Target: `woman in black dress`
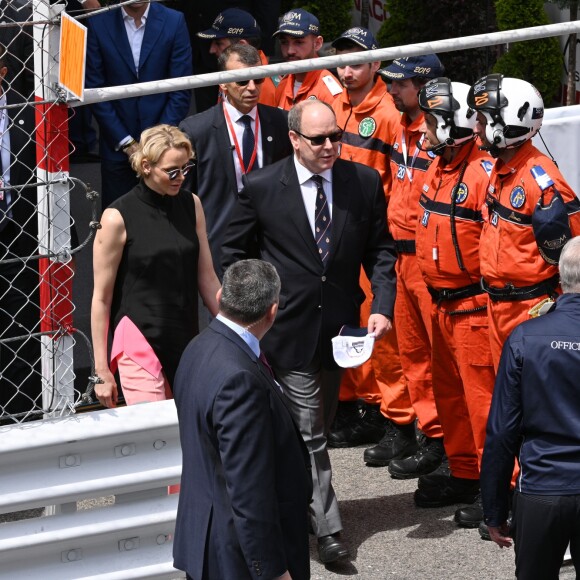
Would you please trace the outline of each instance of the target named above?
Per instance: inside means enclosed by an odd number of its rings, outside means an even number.
[[[168,125],[159,125],[143,132],[137,150],[131,157],[132,166],[140,178],[140,183],[103,212],[93,251],[94,285],[91,313],[91,321],[96,373],[103,382],[94,386],[97,397],[105,407],[115,407],[117,400],[117,386],[112,372],[118,369],[124,396],[127,404],[171,398],[171,386],[180,357],[187,344],[198,333],[197,306],[198,292],[212,315],[217,315],[216,293],[220,285],[214,270],[206,233],[205,219],[199,197],[181,189],[185,177],[192,167],[193,152],[189,140],[179,129]],[[110,364],[107,357],[107,336],[110,325],[114,331]]]

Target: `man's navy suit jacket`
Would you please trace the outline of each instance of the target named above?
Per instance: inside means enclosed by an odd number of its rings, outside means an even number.
[[[218,104],[210,109],[186,119],[180,124],[180,129],[187,134],[196,152],[196,173],[187,183],[192,191],[200,197],[206,218],[210,246],[216,272],[221,273],[221,246],[233,209],[237,203],[238,192],[231,143],[222,104]],[[259,104],[258,109],[263,157],[261,165],[266,166],[286,157],[293,153],[288,134],[287,111]]]
[[[122,10],[118,9],[91,17],[86,21],[88,28],[86,82],[86,88],[97,88],[168,79],[192,75],[191,47],[183,14],[157,3],[151,3],[146,23],[137,75],[122,15]],[[99,123],[101,138],[101,154],[103,158],[115,161],[126,161],[127,157],[122,151],[116,151],[119,142],[129,134],[138,141],[144,129],[163,123],[177,126],[188,113],[190,101],[190,91],[184,90],[109,101],[91,105],[93,112]]]
[[[392,318],[396,291],[394,243],[386,225],[386,202],[378,171],[353,162],[337,159],[333,167],[333,200],[330,256],[325,265],[321,260],[307,216],[293,158],[291,157],[245,176],[245,188],[240,193],[222,248],[222,268],[242,259],[259,258],[271,263],[276,267],[282,283],[277,319],[261,343],[271,365],[282,370],[303,370],[318,354],[324,368],[337,368],[333,358],[331,339],[338,334],[342,325],[358,326],[361,306],[365,296],[359,284],[361,265],[370,281],[374,297],[372,311]]]
[[[208,328],[190,343],[182,356],[173,388],[179,419],[183,467],[174,545],[174,565],[197,580],[260,578],[274,578],[289,569],[294,580],[309,579],[308,508],[312,487],[308,454],[284,401],[284,397],[264,366],[241,338],[221,321],[214,319]]]

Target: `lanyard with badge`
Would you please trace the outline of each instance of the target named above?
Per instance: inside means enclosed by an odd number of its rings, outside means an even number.
[[[399,165],[397,173],[397,178],[400,180],[404,180],[405,174],[406,173],[408,177],[410,184],[413,180],[413,169],[422,144],[425,138],[425,134],[422,135],[413,154],[410,164],[408,162],[406,138],[406,133],[404,130],[402,133],[401,143],[403,160],[403,164]]]
[[[259,115],[256,113],[254,137],[254,147],[248,167],[245,167],[241,149],[238,142],[235,131],[225,104],[223,103],[224,114],[229,130],[234,142],[234,146],[241,170],[243,175],[251,171],[252,168],[257,156],[259,128]]]

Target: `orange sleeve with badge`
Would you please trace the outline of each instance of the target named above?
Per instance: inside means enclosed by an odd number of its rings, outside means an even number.
[[[295,75],[291,74],[284,77],[276,89],[276,107],[286,110],[291,109],[293,105],[308,98],[314,98],[332,104],[336,97],[341,94],[343,90],[341,85],[334,75],[325,69],[308,72],[295,97],[294,92]]]

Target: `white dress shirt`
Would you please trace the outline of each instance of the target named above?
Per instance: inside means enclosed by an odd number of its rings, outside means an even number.
[[[234,107],[225,98],[224,103],[226,108],[240,149],[240,153],[243,157],[242,146],[243,135],[245,124],[239,119],[247,113],[243,113]],[[233,157],[236,176],[237,189],[241,192],[242,186],[242,171],[238,155],[236,151],[232,134],[228,125],[228,132],[232,149],[232,153]],[[261,128],[258,132],[258,144],[257,153],[253,168],[255,169],[263,167],[262,137]],[[256,118],[258,114],[257,105],[248,114],[252,119],[252,131],[256,136]]]
[[[312,231],[313,237],[315,237],[315,211],[316,205],[317,185],[312,179],[313,173],[300,163],[294,155],[294,162],[301,190],[303,200],[310,226]],[[330,215],[332,220],[333,210],[332,179],[332,169],[328,169],[318,174],[323,178],[322,182],[324,191],[326,195]]]
[[[146,22],[150,7],[149,3],[144,13],[141,17],[141,25],[137,28],[134,18],[127,13],[123,7],[121,8],[126,32],[131,49],[137,77],[139,74],[139,65],[141,49],[144,35]]]

